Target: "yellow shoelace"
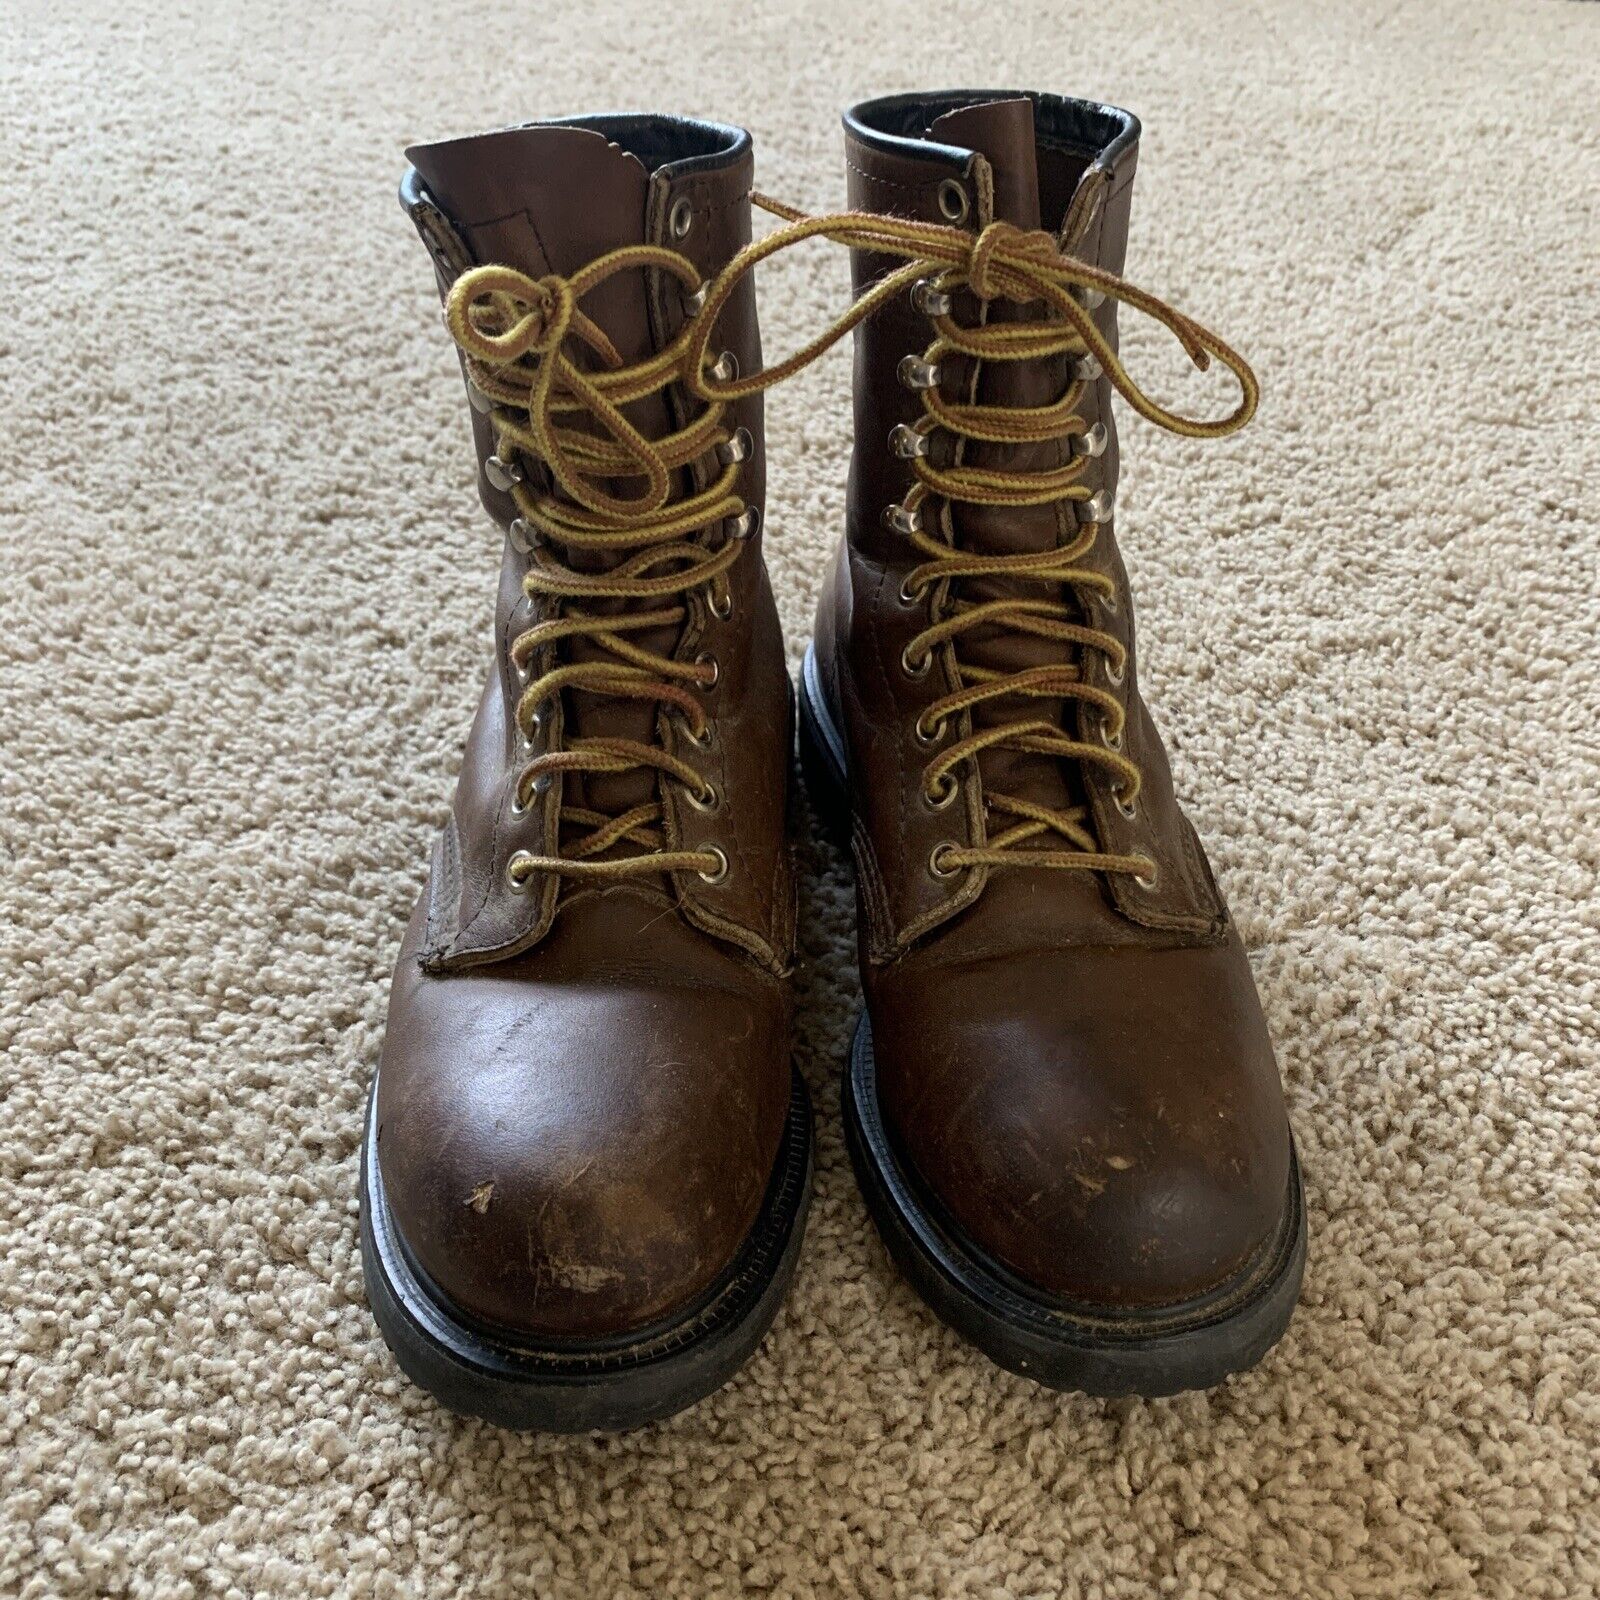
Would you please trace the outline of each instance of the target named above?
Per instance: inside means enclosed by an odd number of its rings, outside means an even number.
[[[936,334],[920,360],[931,367],[950,354],[988,362],[1091,357],[1137,413],[1184,437],[1222,437],[1249,422],[1259,395],[1252,370],[1224,341],[1155,297],[1062,252],[1049,234],[994,222],[976,236],[958,228],[860,212],[811,217],[757,195],[786,225],[747,246],[706,286],[688,259],[659,247],[638,245],[608,253],[571,278],[533,278],[500,265],[475,268],[458,279],[447,298],[446,321],[491,409],[502,464],[522,453],[543,462],[571,504],[517,481],[510,487],[536,557],[524,581],[528,593],[558,599],[562,613],[518,635],[511,657],[525,678],[534,654],[577,634],[599,643],[613,660],[553,666],[528,680],[516,712],[525,739],[544,704],[567,690],[652,699],[676,708],[696,743],[706,736],[705,712],[693,690],[715,682],[714,661],[679,662],[629,643],[625,633],[681,622],[688,612],[680,597],[705,584],[715,605],[742,547],[735,537],[713,550],[693,541],[695,531],[747,513],[737,491],[738,459],[728,459],[709,487],[674,503],[673,473],[732,440],[722,420],[728,403],[772,386],[808,365],[888,301],[919,284]],[[1124,677],[1127,651],[1112,634],[1083,625],[1063,602],[1043,597],[964,602],[952,587],[964,579],[994,577],[1113,594],[1111,579],[1082,565],[1099,535],[1098,521],[1080,521],[1073,540],[1047,552],[991,556],[965,553],[940,536],[922,509],[931,499],[997,506],[1089,502],[1084,455],[1049,470],[1011,472],[935,462],[912,453],[916,481],[893,522],[923,559],[905,578],[908,597],[936,591],[931,624],[907,645],[906,669],[920,673],[943,648],[956,688],[926,708],[917,732],[931,743],[964,711],[1000,697],[1086,701],[1101,713],[1101,742],[1072,739],[1055,720],[1033,716],[971,732],[941,751],[924,770],[925,793],[938,805],[956,794],[955,769],[995,745],[1103,766],[1118,778],[1117,803],[1131,815],[1142,776],[1120,749],[1126,712],[1118,697],[1087,682],[1072,660],[1005,674],[961,663],[956,644],[971,628],[1003,626],[1107,657],[1113,684]],[[727,376],[709,357],[716,321],[744,274],[779,251],[813,237],[903,260],[803,349],[756,374]],[[1106,295],[1163,323],[1200,370],[1216,356],[1240,382],[1240,404],[1223,419],[1193,419],[1157,405],[1128,374],[1082,303]],[[591,830],[559,857],[519,852],[511,867],[518,883],[544,870],[579,878],[694,870],[713,882],[727,870],[723,852],[667,849],[659,801],[615,816],[567,806],[562,817]],[[943,846],[935,870],[1028,865],[1131,873],[1147,882],[1155,867],[1148,857],[1100,852],[1084,807],[1056,810],[993,792],[985,805],[1012,822],[980,847]],[[629,367],[575,302],[613,272],[664,269],[704,299],[674,340],[652,358]],[[1026,408],[947,401],[936,383],[921,388],[925,417],[912,433],[1014,445],[1067,438],[1086,426],[1075,410],[1088,378],[1078,376],[1052,405]],[[518,779],[517,804],[562,772],[654,769],[680,783],[702,805],[715,797],[691,765],[665,750],[626,739],[578,739],[532,758]],[[656,441],[643,437],[619,408],[678,382],[705,408],[684,428]],[[981,300],[1046,305],[1050,316],[969,328],[954,321],[946,298],[964,288]],[[580,572],[550,555],[550,546],[632,553],[607,572]],[[599,617],[573,604],[596,596],[668,604]],[[568,339],[590,350],[605,370],[586,372],[567,352]],[[639,496],[620,498],[603,488],[614,479],[643,479]],[[560,419],[576,413],[600,431],[566,429]],[[606,855],[626,841],[642,853]],[[1044,835],[1072,847],[1038,847]]]
[[[557,601],[558,613],[521,632],[511,645],[511,663],[525,684],[515,711],[519,733],[528,744],[548,707],[566,692],[647,700],[675,708],[697,745],[708,735],[705,710],[694,690],[716,682],[717,663],[705,655],[686,663],[638,646],[627,635],[681,624],[689,614],[683,596],[707,585],[715,607],[726,602],[725,576],[742,550],[737,536],[711,551],[690,536],[711,524],[741,518],[747,509],[736,492],[738,460],[729,460],[705,489],[673,501],[674,473],[734,440],[722,422],[726,404],[710,400],[689,425],[661,439],[647,439],[620,409],[685,379],[689,329],[647,361],[626,365],[605,333],[577,308],[581,296],[618,272],[656,268],[695,289],[700,273],[685,257],[666,249],[635,245],[605,254],[568,280],[555,275],[537,279],[505,266],[487,265],[463,273],[446,296],[445,324],[467,358],[469,379],[487,402],[496,440],[495,468],[507,479],[519,513],[511,537],[534,558],[523,580],[526,594]],[[557,856],[518,851],[507,870],[519,887],[543,871],[587,879],[692,869],[713,880],[728,868],[722,852],[671,850],[661,831],[666,812],[658,799],[616,815],[565,804],[560,821],[588,829]],[[687,761],[659,746],[624,738],[579,738],[531,757],[519,774],[514,804],[519,810],[565,773],[613,774],[649,768],[681,784],[699,804],[713,804],[716,792]],[[604,571],[585,571],[559,560],[556,548],[610,552],[622,558]],[[554,646],[581,635],[604,648],[606,659],[559,663]],[[542,462],[567,499],[529,485],[520,475],[519,455]],[[582,604],[596,599],[638,602],[637,607],[598,616]],[[569,340],[598,357],[602,370],[588,372],[573,359]],[[605,486],[618,480],[643,480],[637,496],[619,496]],[[585,419],[596,431],[562,425],[574,418]],[[637,847],[638,854],[607,854],[624,843]],[[543,652],[548,666],[535,673],[532,663]]]

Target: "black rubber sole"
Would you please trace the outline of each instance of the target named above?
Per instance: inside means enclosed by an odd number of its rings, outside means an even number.
[[[867,1207],[892,1258],[935,1313],[1002,1367],[1053,1388],[1096,1395],[1156,1397],[1213,1386],[1258,1362],[1285,1332],[1298,1299],[1306,1252],[1306,1223],[1300,1169],[1293,1153],[1282,1218],[1276,1236],[1234,1280],[1193,1301],[1132,1313],[1041,1298],[958,1231],[897,1153],[879,1109],[870,1020],[863,1014],[856,1029],[842,1095],[847,1146]],[[815,811],[841,842],[848,841],[850,814],[844,744],[823,699],[813,653],[807,650],[799,694],[801,765]]]
[[[512,1429],[566,1433],[627,1430],[672,1415],[723,1385],[755,1351],[778,1310],[798,1259],[810,1193],[812,1150],[810,1101],[803,1081],[795,1071],[783,1144],[756,1223],[733,1265],[694,1306],[665,1322],[610,1341],[554,1340],[534,1346],[470,1323],[441,1296],[413,1262],[391,1220],[377,1156],[376,1079],[371,1094],[361,1163],[360,1242],[368,1296],[381,1333],[407,1376],[453,1411]]]

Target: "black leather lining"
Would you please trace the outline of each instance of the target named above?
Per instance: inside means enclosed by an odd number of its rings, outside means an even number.
[[[551,119],[543,125],[580,127],[595,132],[632,154],[652,173],[663,168],[690,168],[698,172],[719,170],[740,160],[751,146],[750,135],[740,127],[659,114],[601,113]]]
[[[1110,165],[1139,136],[1140,124],[1132,113],[1113,106],[1036,91],[1000,90],[955,90],[892,96],[860,102],[843,113],[846,132],[867,146],[909,158],[960,166],[971,152],[926,138],[927,130],[936,118],[955,110],[999,100],[1030,99],[1034,106],[1036,136],[1041,143],[1066,150],[1086,160]]]

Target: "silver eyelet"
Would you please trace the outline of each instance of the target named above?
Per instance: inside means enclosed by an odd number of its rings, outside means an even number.
[[[541,773],[535,777],[528,790],[528,797],[525,801],[519,797],[522,786],[520,775],[513,785],[510,812],[514,818],[523,818],[532,808],[532,801],[546,793],[551,788],[552,780],[548,774]]]
[[[674,238],[685,238],[691,230],[694,218],[693,206],[687,197],[681,197],[672,205],[669,221],[670,230]]]
[[[750,456],[753,448],[753,438],[748,428],[740,426],[730,439],[717,446],[716,453],[720,464],[725,466],[744,461]]]
[[[1109,749],[1115,751],[1121,751],[1123,744],[1123,733],[1119,730],[1113,735],[1108,730],[1108,723],[1107,719],[1102,718],[1099,728],[1099,736],[1103,744]]]
[[[910,536],[920,532],[924,526],[920,510],[910,512],[901,504],[896,503],[886,507],[882,514],[882,523],[889,529],[904,536]]]
[[[759,507],[750,506],[730,523],[730,533],[733,538],[740,540],[747,540],[753,537],[761,527],[762,514]]]
[[[920,605],[922,600],[922,593],[920,589],[912,590],[909,577],[901,583],[898,591],[900,602],[908,608],[914,608]]]
[[[719,847],[715,845],[707,846],[707,853],[714,855],[717,859],[719,864],[715,871],[708,873],[703,871],[696,873],[703,881],[709,884],[716,884],[721,882],[728,876],[729,864],[725,852]]]
[[[960,791],[960,784],[952,774],[945,772],[943,783],[937,793],[931,793],[924,787],[923,798],[930,810],[937,812],[947,809]]]
[[[931,668],[933,659],[931,650],[923,655],[920,665],[914,665],[910,657],[910,647],[909,642],[901,654],[901,666],[908,676],[914,679],[919,679],[925,676]]]
[[[1101,592],[1100,602],[1107,615],[1116,615],[1120,610],[1120,601],[1115,589]]]
[[[1074,364],[1074,377],[1080,381],[1096,381],[1104,374],[1102,364],[1096,356],[1091,353],[1078,358]]]
[[[701,686],[706,689],[714,688],[720,679],[720,667],[716,657],[708,652],[703,652],[695,658],[695,666],[709,666],[711,670],[710,678]]]
[[[1126,657],[1124,657],[1122,663],[1114,667],[1108,662],[1106,668],[1106,678],[1108,683],[1114,687],[1122,687],[1126,677]]]
[[[726,621],[732,617],[734,606],[731,590],[722,599],[720,603],[714,590],[710,595],[707,603],[710,614],[719,621]]]
[[[1152,890],[1156,887],[1159,879],[1159,866],[1153,859],[1146,857],[1150,862],[1150,870],[1148,874],[1134,874],[1134,880],[1139,886],[1147,891]]]
[[[891,453],[900,459],[913,459],[925,457],[929,454],[930,442],[928,434],[904,424],[898,424],[891,431],[888,442]]]
[[[483,468],[485,476],[494,488],[503,492],[509,491],[514,485],[523,481],[524,474],[521,466],[514,458],[508,461],[495,454],[486,458]]]
[[[481,414],[487,414],[492,411],[494,403],[478,386],[469,380],[467,384],[467,391],[469,402],[473,410]]]
[[[945,851],[957,848],[953,842],[947,841],[936,846],[930,854],[928,864],[930,872],[937,878],[946,879],[957,875],[962,869],[958,866],[944,867],[940,865],[940,858]]]
[[[1097,458],[1104,454],[1109,438],[1108,431],[1103,423],[1096,422],[1086,433],[1072,435],[1069,440],[1069,447],[1073,456],[1079,458]]]
[[[943,738],[946,724],[944,717],[937,718],[935,725],[931,727],[924,727],[924,718],[920,716],[914,720],[913,729],[914,737],[921,746],[928,747],[937,743]]]
[[[1136,818],[1138,809],[1136,800],[1124,800],[1122,792],[1120,789],[1113,791],[1112,797],[1117,809],[1124,819],[1131,821]]]
[[[937,288],[932,279],[921,279],[913,285],[910,296],[913,308],[921,314],[929,317],[948,316],[953,308],[953,296]]]
[[[916,391],[928,390],[938,387],[943,378],[939,363],[929,362],[916,355],[908,354],[898,363],[897,374],[899,382],[907,388]]]
[[[938,194],[939,210],[946,220],[957,225],[965,221],[970,209],[970,199],[964,186],[955,180],[947,178],[940,183]]]
[[[1073,291],[1074,297],[1085,310],[1093,311],[1103,304],[1106,298],[1104,292],[1089,286],[1080,286]]]
[[[684,307],[688,316],[692,317],[698,314],[703,307],[709,294],[710,280],[708,279],[701,283],[699,287],[691,292],[686,292],[683,298]]]
[[[518,851],[511,856],[506,865],[505,873],[508,884],[512,891],[519,894],[530,893],[534,875],[532,869],[535,858],[527,851]]]
[[[1113,517],[1115,506],[1113,493],[1108,489],[1101,489],[1085,501],[1077,502],[1077,520],[1081,523],[1106,523]]]
[[[702,793],[697,795],[693,790],[685,790],[685,798],[694,809],[706,813],[714,812],[720,808],[721,800],[720,793],[714,784],[707,782]]]
[[[508,657],[513,672],[519,683],[526,684],[530,679],[533,671],[531,659],[520,661],[513,655]]]
[[[537,530],[524,518],[518,516],[509,526],[508,535],[513,548],[522,555],[531,555],[534,548],[539,542]]]
[[[724,350],[709,370],[709,376],[718,382],[725,383],[731,382],[739,376],[740,366],[736,355],[730,350]]]
[[[529,720],[529,725],[526,729],[519,724],[517,730],[518,740],[524,750],[535,750],[535,737],[542,726],[543,716],[542,712],[534,711]]]

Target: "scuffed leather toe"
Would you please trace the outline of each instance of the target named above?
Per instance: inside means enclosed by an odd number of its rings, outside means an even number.
[[[919,966],[882,982],[873,1016],[880,1092],[886,1123],[926,1190],[971,1242],[1046,1296],[1122,1309],[1168,1306],[1204,1294],[1236,1277],[1274,1236],[1284,1212],[1291,1145],[1274,1057],[1244,951],[1233,941],[1215,946],[1047,951],[931,972]]]
[[[787,1001],[782,986],[733,956],[726,957],[726,988],[684,980],[674,943],[694,936],[643,896],[613,891],[568,904],[534,964],[515,960],[472,972],[431,975],[417,963],[419,924],[413,921],[397,973],[379,1082],[379,1154],[390,1211],[409,1251],[443,1296],[474,1319],[530,1336],[589,1337],[618,1334],[660,1320],[701,1296],[734,1260],[754,1223],[779,1149],[787,1100]],[[614,970],[594,962],[596,949],[619,952]]]

